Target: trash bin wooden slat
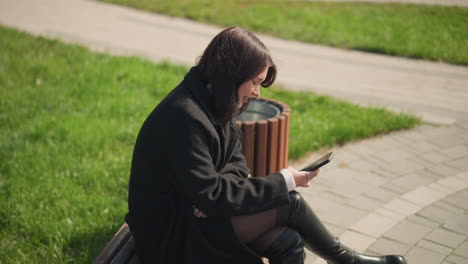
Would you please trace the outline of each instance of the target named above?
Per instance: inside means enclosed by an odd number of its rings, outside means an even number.
[[[268,131],[268,122],[265,120],[261,120],[256,122],[255,129],[255,165],[254,176],[266,176],[267,164],[267,153]]]
[[[278,135],[279,139],[278,158],[278,165],[280,168],[284,168],[284,164],[286,163],[284,159],[285,159],[285,140],[286,134],[285,130],[286,126],[286,120],[285,116],[282,116],[282,115],[278,117],[279,123]]]
[[[279,146],[278,137],[278,127],[279,123],[277,118],[272,118],[268,120],[268,138],[267,161],[268,165],[267,166],[267,170],[266,174],[268,175],[272,173],[276,172],[279,170],[278,161],[278,144]]]
[[[289,145],[290,119],[290,109],[289,107],[285,107],[283,110],[282,115],[284,115],[286,117],[285,124],[286,124],[285,129],[285,135],[284,140],[285,144],[284,155],[285,153],[283,168],[285,168],[288,166],[289,154]]]

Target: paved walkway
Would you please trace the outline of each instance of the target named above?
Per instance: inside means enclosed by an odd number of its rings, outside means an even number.
[[[411,264],[452,263],[468,263],[468,68],[464,67],[341,50],[260,36],[270,49],[279,67],[279,82],[291,89],[310,90],[348,100],[359,104],[384,106],[397,111],[406,111],[422,116],[426,124],[412,130],[392,133],[387,135],[357,142],[334,149],[336,156],[333,162],[326,166],[310,188],[300,190],[334,234],[351,247],[374,254],[398,253],[405,255]],[[96,50],[120,54],[143,56],[155,61],[166,59],[191,66],[212,37],[219,32],[220,28],[101,3],[82,0],[0,0],[0,23],[33,33],[85,45]],[[295,163],[298,168],[319,154],[315,154]],[[307,263],[324,263],[309,254]]]

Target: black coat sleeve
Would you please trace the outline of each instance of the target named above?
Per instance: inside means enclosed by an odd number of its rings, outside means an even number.
[[[167,160],[173,170],[171,175],[174,186],[192,201],[194,205],[209,216],[228,216],[248,214],[265,210],[285,204],[289,202],[288,190],[283,177],[280,173],[274,173],[266,177],[246,178],[246,172],[244,168],[245,159],[241,155],[239,146],[236,147],[227,168],[219,171],[215,170],[216,151],[219,146],[219,140],[210,129],[210,124],[188,115],[181,115],[173,129],[166,130],[169,140],[164,140],[169,150]]]

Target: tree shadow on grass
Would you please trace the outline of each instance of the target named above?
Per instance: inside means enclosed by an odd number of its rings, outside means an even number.
[[[86,232],[78,234],[70,239],[69,244],[63,249],[65,254],[69,256],[74,260],[81,260],[85,263],[92,263],[106,245],[112,238],[119,228],[121,226],[115,225],[108,227],[98,227],[92,232]]]
[[[402,55],[392,51],[383,49],[383,48],[374,47],[358,46],[359,47],[354,47],[351,49],[355,50],[371,53],[389,56],[406,58],[424,60],[434,62],[441,62],[445,61],[443,59],[431,58],[420,55],[414,54],[411,55],[407,54]],[[459,60],[460,61],[445,62],[451,64],[463,66],[468,66],[468,62],[467,61]]]
[[[399,56],[394,52],[392,52],[388,50],[382,49],[384,48],[372,47],[363,46],[359,46],[357,47],[353,47],[352,49],[365,52],[378,54],[392,56]],[[415,58],[419,58],[416,56],[412,57]],[[409,57],[411,56],[407,56],[405,57]]]

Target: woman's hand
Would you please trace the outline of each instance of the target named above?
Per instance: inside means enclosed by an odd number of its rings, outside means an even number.
[[[293,177],[296,185],[298,187],[309,187],[309,183],[312,179],[318,175],[319,171],[319,169],[315,171],[308,172],[304,171],[299,171],[292,167],[289,167],[287,168]]]
[[[193,207],[193,211],[196,218],[205,218],[208,216],[204,214],[204,213],[194,206]]]

